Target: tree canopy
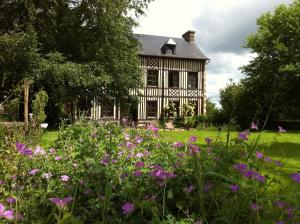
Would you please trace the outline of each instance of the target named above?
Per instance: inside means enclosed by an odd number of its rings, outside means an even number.
[[[247,77],[242,79],[240,85],[232,84],[228,86],[220,92],[221,98],[221,104],[223,108],[223,114],[228,120],[234,118],[244,128],[249,127],[250,121],[260,121],[261,124],[265,120],[269,110],[271,108],[269,119],[270,123],[280,120],[295,120],[300,119],[300,92],[299,90],[300,83],[300,0],[295,0],[291,5],[279,5],[273,13],[269,12],[264,14],[257,19],[258,30],[247,38],[245,47],[250,49],[256,55],[248,65],[242,67],[242,71]],[[233,114],[231,110],[236,110]]]
[[[49,102],[56,105],[64,103],[70,100],[91,99],[96,96],[103,101],[129,98],[129,89],[138,87],[141,82],[141,74],[139,69],[138,44],[132,33],[132,29],[136,24],[134,14],[139,17],[150,0],[119,0],[115,1],[105,0],[95,0],[89,1],[81,0],[12,0],[0,2],[0,70],[1,76],[0,80],[1,90],[0,96],[4,97],[17,90],[23,78],[30,78],[33,82],[32,92],[42,88],[46,90],[49,95]]]

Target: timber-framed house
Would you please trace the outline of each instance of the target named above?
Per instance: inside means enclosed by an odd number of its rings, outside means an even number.
[[[144,76],[143,75],[144,84],[142,88],[138,90],[132,91],[132,94],[138,96],[138,102],[131,118],[131,120],[140,122],[159,119],[165,106],[171,103],[176,107],[178,114],[181,114],[181,108],[183,104],[190,104],[194,105],[194,114],[198,115],[206,113],[205,90],[205,71],[206,65],[209,60],[200,50],[195,43],[195,31],[188,31],[179,38],[139,34],[135,35],[141,44],[141,48],[139,54],[141,66]],[[120,119],[122,116],[119,107],[111,105],[109,106],[97,106],[92,108],[92,118],[101,119],[101,118]]]

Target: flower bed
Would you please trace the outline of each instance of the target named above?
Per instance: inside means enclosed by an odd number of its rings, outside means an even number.
[[[295,223],[300,222],[299,201],[300,174],[296,172],[290,174],[281,170],[281,161],[273,161],[264,155],[257,144],[247,143],[249,132],[240,133],[231,143],[222,143],[210,138],[203,139],[207,146],[200,148],[195,143],[197,137],[192,135],[188,142],[162,143],[157,133],[158,129],[152,126],[147,131],[123,130],[118,126],[110,124],[77,123],[66,128],[60,132],[55,147],[47,149],[18,142],[12,147],[7,146],[1,153],[0,188],[0,221],[5,222],[36,223]],[[270,172],[276,170],[275,174]]]

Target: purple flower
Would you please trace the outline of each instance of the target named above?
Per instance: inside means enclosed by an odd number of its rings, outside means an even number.
[[[197,139],[197,137],[195,136],[190,136],[189,141],[191,142],[195,142]]]
[[[250,204],[250,207],[251,209],[256,211],[257,210],[258,210],[262,207],[257,204],[253,202]]]
[[[263,159],[264,156],[262,152],[257,151],[256,154],[256,158],[259,159]]]
[[[295,173],[291,174],[291,177],[295,182],[300,183],[300,173]]]
[[[256,124],[253,122],[252,121],[250,129],[257,130],[258,130],[258,128],[257,124]]]
[[[69,180],[69,176],[65,175],[62,175],[61,178],[62,181],[67,182]]]
[[[283,201],[276,201],[275,204],[278,208],[282,209],[283,208],[287,205],[287,203]]]
[[[191,186],[184,187],[183,190],[184,192],[189,193],[190,193],[195,189],[193,185],[189,185]]]
[[[285,224],[285,222],[283,221],[280,221],[276,222],[276,224]]]
[[[138,177],[141,176],[142,176],[142,171],[138,170],[137,170],[133,172],[134,176]]]
[[[235,164],[234,167],[237,171],[242,172],[243,172],[248,168],[246,164],[238,163],[240,164]]]
[[[136,144],[140,144],[143,140],[143,138],[138,136],[135,138],[135,141],[138,143]]]
[[[281,133],[286,133],[286,130],[280,126],[278,126],[278,132]]]
[[[265,160],[267,162],[272,162],[272,159],[269,157],[265,157],[264,161]]]
[[[16,201],[16,199],[12,197],[10,197],[6,199],[7,202],[11,204],[14,204]]]
[[[129,149],[133,149],[135,146],[136,145],[130,142],[126,142],[126,147]]]
[[[231,185],[230,188],[231,191],[235,193],[239,190],[239,187],[236,183],[235,185]]]
[[[207,145],[210,145],[212,141],[212,138],[208,137],[206,139],[205,137],[205,142],[206,140]]]
[[[124,133],[125,140],[127,140],[127,142],[130,138],[130,135],[126,133],[125,135]]]
[[[136,162],[135,167],[140,168],[144,167],[146,165],[142,162]]]
[[[280,161],[276,160],[274,162],[276,166],[282,167],[283,165]]]
[[[128,215],[132,213],[135,209],[135,207],[133,203],[126,203],[122,205],[122,212],[124,215]]]
[[[32,155],[33,153],[31,149],[27,149],[25,145],[18,142],[15,144],[15,145],[19,153],[23,155]]]
[[[238,138],[242,140],[247,141],[248,139],[248,134],[245,132],[241,132],[240,134],[239,132]]]
[[[210,182],[205,183],[204,188],[204,192],[206,192],[211,191],[209,190],[213,187],[213,183],[209,181]]]
[[[125,180],[128,176],[128,174],[126,173],[122,173],[124,174],[120,175],[120,179],[123,180]]]
[[[144,154],[139,152],[139,153],[136,154],[135,157],[140,158],[141,158],[145,155]]]
[[[151,124],[146,128],[149,130],[153,131],[154,134],[157,134],[159,129],[153,125]]]
[[[181,142],[174,142],[173,147],[178,148],[182,147],[185,145]]]
[[[92,193],[92,190],[90,189],[86,189],[83,193],[83,194],[88,195]]]
[[[111,157],[107,154],[106,154],[102,157],[104,158],[100,161],[100,165],[101,164],[105,166],[107,166],[109,162],[110,158]]]
[[[28,173],[31,175],[36,175],[38,173],[39,169],[33,169]]]
[[[63,208],[73,200],[73,198],[72,197],[68,197],[66,198],[49,198],[49,200],[55,204],[60,208]]]
[[[14,212],[11,210],[5,210],[5,206],[2,204],[0,204],[0,217],[2,217],[9,220],[13,220],[14,218]]]
[[[60,161],[62,158],[60,156],[56,156],[55,159],[56,161]]]
[[[191,155],[195,155],[199,153],[200,152],[200,148],[198,146],[191,144],[189,146],[189,152]]]
[[[5,184],[5,181],[1,180],[0,181],[0,186]]]

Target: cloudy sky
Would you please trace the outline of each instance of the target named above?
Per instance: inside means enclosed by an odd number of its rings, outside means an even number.
[[[275,6],[282,4],[287,4],[292,2],[292,0],[156,0],[150,3],[147,14],[139,19],[140,26],[134,30],[135,33],[159,35],[173,37],[180,37],[187,30],[196,30],[196,43],[205,55],[211,59],[207,69],[207,94],[213,101],[217,102],[218,98],[219,89],[224,88],[230,79],[237,81],[243,77],[238,68],[243,65],[247,64],[253,56],[249,50],[242,47],[247,36],[256,31],[256,18],[265,12],[274,10]]]

